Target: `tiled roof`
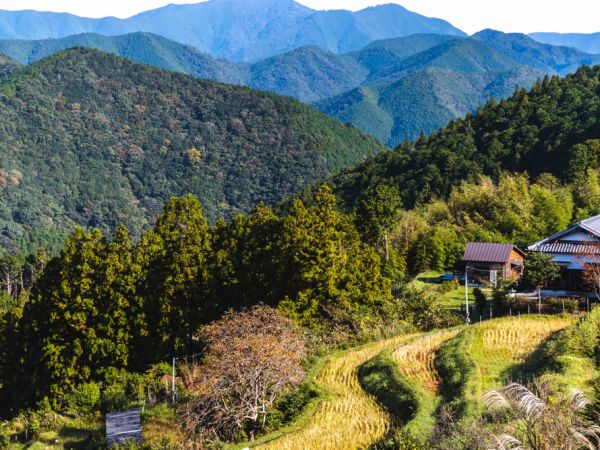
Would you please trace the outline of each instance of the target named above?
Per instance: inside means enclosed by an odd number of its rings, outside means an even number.
[[[463,258],[464,261],[475,262],[502,263],[506,263],[510,261],[510,257],[513,250],[518,250],[514,245],[510,244],[486,243],[468,243]]]
[[[557,241],[549,243],[538,245],[535,250],[540,251],[544,253],[551,253],[574,254],[580,254],[586,250],[586,248],[590,246],[579,242],[570,241]]]
[[[573,232],[579,229],[585,232],[589,233],[590,237],[600,240],[600,214],[599,216],[595,216],[579,222],[569,228],[533,244],[528,247],[528,250],[537,251],[543,246],[557,242],[560,238]]]
[[[534,250],[543,252],[544,253],[573,254],[577,254],[581,255],[586,254],[596,254],[600,253],[600,243],[573,241],[556,241],[537,245]]]
[[[593,233],[597,236],[600,237],[600,215],[581,221],[580,223],[584,228]]]

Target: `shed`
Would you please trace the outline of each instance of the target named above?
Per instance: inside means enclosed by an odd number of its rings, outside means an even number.
[[[485,278],[483,275],[487,273],[490,283],[495,284],[494,277],[506,281],[514,281],[520,278],[523,272],[523,262],[525,253],[512,244],[471,242],[467,244],[463,259],[467,266],[475,270],[478,276]]]

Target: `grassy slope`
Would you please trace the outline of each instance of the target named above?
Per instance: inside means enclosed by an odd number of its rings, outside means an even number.
[[[572,324],[574,319],[567,317],[531,316],[504,318],[485,322],[470,327],[442,347],[436,360],[436,366],[443,379],[441,392],[445,402],[456,406],[463,417],[472,417],[481,410],[481,397],[486,390],[499,388],[509,380],[524,381],[533,374],[518,369],[524,369],[526,360],[531,357],[540,346],[557,332]]]

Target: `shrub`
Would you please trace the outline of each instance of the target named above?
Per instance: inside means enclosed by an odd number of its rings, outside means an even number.
[[[278,429],[292,422],[299,417],[309,403],[318,396],[318,393],[312,384],[305,383],[297,389],[284,396],[274,405],[275,407],[268,416],[265,431],[270,431]]]
[[[439,296],[426,290],[405,286],[398,292],[398,315],[418,329],[426,331],[439,328],[450,327],[461,323],[461,318],[453,314],[442,306],[439,300]]]
[[[72,410],[82,414],[90,414],[94,412],[99,405],[101,396],[100,386],[96,383],[91,382],[89,383],[81,384],[74,390],[71,393],[68,397],[66,403],[68,407]]]
[[[0,428],[0,448],[8,448],[10,441],[10,436],[8,430],[3,429],[5,428]]]
[[[102,412],[113,412],[123,410],[138,404],[143,397],[144,389],[144,381],[142,375],[131,373],[123,369],[109,368],[104,371],[101,393],[100,405]]]
[[[440,292],[443,294],[457,290],[459,287],[459,283],[457,279],[452,279],[451,281],[447,281],[442,283],[440,286]]]
[[[479,288],[475,288],[473,292],[475,300],[475,307],[479,315],[481,316],[487,306],[487,298],[484,292]]]

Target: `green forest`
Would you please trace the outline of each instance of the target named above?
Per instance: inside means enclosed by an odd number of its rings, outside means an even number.
[[[398,188],[405,208],[409,209],[434,199],[445,200],[452,190],[464,180],[475,184],[483,174],[497,181],[503,173],[527,173],[532,180],[544,173],[552,174],[562,183],[579,185],[584,190],[587,183],[587,171],[598,169],[598,137],[600,133],[600,66],[580,68],[575,74],[564,77],[546,77],[535,84],[530,91],[518,88],[510,98],[501,101],[491,100],[473,114],[469,114],[463,119],[453,120],[445,127],[427,137],[423,135],[413,142],[405,142],[392,151],[385,151],[352,169],[344,171],[331,178],[331,184],[346,209],[351,209],[381,185],[393,185]]]
[[[173,195],[196,194],[202,201],[206,216],[212,224],[219,218],[229,219],[250,210],[259,199],[273,205],[312,183],[360,161],[384,148],[375,140],[296,101],[276,95],[189,77],[133,63],[121,58],[94,50],[74,49],[57,54],[15,72],[0,83],[0,236],[4,250],[33,250],[43,242],[56,249],[73,226],[95,227],[109,233],[122,223],[136,236],[155,221],[164,203]]]

